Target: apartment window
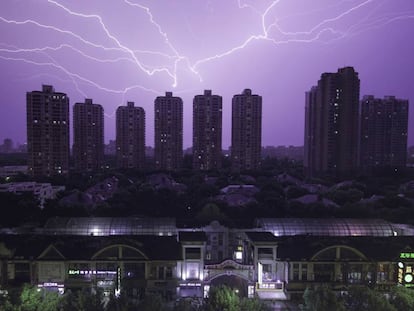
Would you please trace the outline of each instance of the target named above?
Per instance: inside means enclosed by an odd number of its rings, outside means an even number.
[[[378,265],[377,276],[377,282],[383,282],[388,281],[388,274],[389,266],[386,264],[380,264]]]
[[[303,280],[307,280],[307,275],[308,269],[307,264],[302,264],[301,274],[301,278],[302,282]]]
[[[157,270],[158,270],[158,279],[162,279],[166,278],[164,276],[164,267],[160,266]]]
[[[186,248],[185,251],[185,258],[188,259],[201,259],[201,249],[199,248]]]
[[[30,280],[30,268],[29,263],[16,263],[15,266],[15,280],[22,282],[29,282]]]
[[[173,277],[173,268],[171,266],[167,266],[169,267],[166,267],[166,278],[168,279],[172,279]]]
[[[334,279],[334,265],[332,264],[316,264],[315,263],[314,268],[315,281],[328,282],[333,281]]]
[[[219,233],[219,238],[218,243],[221,247],[223,244],[223,233]]]
[[[356,271],[352,272],[349,272],[348,275],[348,282],[351,283],[360,283],[362,279],[362,275],[361,272],[357,272]]]
[[[268,282],[273,281],[273,276],[272,265],[270,264],[262,264],[263,278],[263,282]]]
[[[293,263],[292,267],[293,271],[292,275],[292,279],[295,281],[299,280],[299,264],[297,263]]]

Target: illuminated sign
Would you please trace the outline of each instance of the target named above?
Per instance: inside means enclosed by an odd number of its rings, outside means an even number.
[[[400,258],[409,259],[414,259],[414,252],[404,252],[400,253]]]
[[[115,292],[115,296],[118,297],[120,296],[121,292],[121,269],[118,265],[117,269],[117,273],[116,271],[117,276],[117,280]]]
[[[197,287],[201,286],[201,283],[195,283],[189,282],[187,283],[181,283],[179,284],[181,288],[182,287]]]
[[[64,288],[64,284],[62,284],[54,282],[43,282],[45,283],[38,284],[38,288],[48,288],[53,287]]]
[[[102,281],[98,281],[97,284],[98,286],[103,287],[112,287],[114,285],[114,281],[106,280],[100,280]]]
[[[272,290],[283,290],[283,283],[281,282],[272,282],[270,283],[257,283],[257,289]]]
[[[407,287],[413,287],[414,285],[414,264],[407,264],[399,261],[398,266],[398,273],[397,275],[398,283],[403,285]]]
[[[404,269],[400,268],[398,270],[398,283],[401,284],[403,283],[403,270]]]
[[[83,270],[73,269],[69,269],[68,272],[69,275],[99,275],[108,274],[113,275],[117,274],[117,271],[105,270]]]

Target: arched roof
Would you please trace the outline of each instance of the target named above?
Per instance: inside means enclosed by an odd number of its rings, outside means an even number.
[[[341,258],[344,260],[344,259],[363,260],[368,260],[366,256],[360,251],[355,248],[345,245],[334,245],[325,248],[317,252],[311,259],[313,261],[321,259],[322,260],[337,260]]]
[[[57,217],[48,220],[42,231],[47,234],[76,235],[94,235],[98,236],[121,235],[149,235],[168,236],[177,235],[177,231],[175,219],[171,218],[152,218],[130,217],[119,217],[115,218],[107,217],[76,217],[72,218],[62,217]]]
[[[396,235],[396,228],[393,228],[392,224],[383,220],[373,219],[329,219],[307,218],[261,218],[257,220],[257,226],[264,231],[270,232],[277,236],[311,235],[320,236],[372,236],[383,237]]]
[[[123,244],[113,244],[115,245],[110,245],[101,249],[95,253],[92,257],[92,259],[106,259],[106,257],[110,252],[111,254],[110,255],[114,254],[116,258],[128,259],[144,259],[145,261],[149,257],[140,250],[138,248]],[[114,252],[112,252],[113,249]]]

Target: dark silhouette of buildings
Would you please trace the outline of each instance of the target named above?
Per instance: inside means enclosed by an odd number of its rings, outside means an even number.
[[[183,102],[181,98],[173,96],[172,92],[166,92],[166,96],[158,96],[155,100],[155,111],[154,115],[155,119],[155,137],[154,141],[155,153],[155,168],[162,170],[176,170],[182,167],[183,153]]]
[[[407,159],[407,143],[408,121],[408,100],[397,99],[393,96],[387,96],[383,99],[376,98],[373,96],[364,96],[361,102],[361,122],[360,159],[361,167],[366,169],[382,167],[397,168],[405,167]]]
[[[109,140],[108,144],[105,144],[104,149],[104,154],[107,155],[116,155],[116,140]]]
[[[75,169],[79,171],[95,171],[101,169],[103,166],[104,150],[104,118],[102,105],[97,104],[93,104],[92,99],[85,99],[85,103],[76,103],[73,107],[73,123],[74,137],[73,152],[75,165]]]
[[[193,168],[197,170],[211,170],[221,168],[222,146],[222,97],[218,95],[212,95],[211,90],[205,90],[203,95],[195,95],[193,102]]]
[[[242,94],[234,95],[232,101],[232,139],[231,151],[232,169],[237,171],[257,169],[260,165],[261,161],[261,135],[262,113],[262,97],[258,95],[253,95],[250,89],[245,89]]]
[[[137,168],[141,169],[144,168],[145,162],[145,112],[143,108],[134,106],[134,102],[128,102],[126,106],[118,107],[116,113],[116,146],[117,166],[120,168]]]
[[[69,99],[65,93],[57,93],[51,85],[42,85],[42,91],[37,91],[27,92],[26,96],[27,120],[27,141],[29,174],[33,176],[50,176],[54,175],[67,174],[69,170],[69,155],[70,151],[69,144]]]
[[[8,138],[5,138],[2,145],[0,145],[0,153],[10,153],[15,152],[14,144],[12,139]]]
[[[358,73],[351,67],[346,67],[338,70],[338,73],[324,73],[316,86],[306,93],[305,118],[305,155],[304,166],[306,174],[311,177],[312,176],[327,174],[334,176],[345,176],[353,173],[357,170],[358,162],[359,127],[359,97],[360,81],[358,77]]]

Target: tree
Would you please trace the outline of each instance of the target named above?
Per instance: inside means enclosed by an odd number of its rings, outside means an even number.
[[[142,311],[162,311],[163,309],[163,302],[161,296],[156,294],[147,294],[144,298],[140,303],[139,306],[139,310]]]
[[[32,286],[28,285],[24,285],[23,289],[20,296],[21,306],[21,310],[24,311],[36,311],[38,310],[38,306],[41,304],[42,298],[41,292]]]
[[[345,303],[347,310],[354,311],[398,311],[395,307],[391,305],[384,295],[381,293],[364,286],[360,287],[354,287],[350,289],[348,293],[345,297]]]
[[[86,290],[82,290],[76,291],[73,295],[73,304],[74,308],[71,310],[88,311],[99,311],[103,310],[102,296],[100,292],[89,292],[91,291],[84,289]],[[64,310],[68,310],[70,309],[66,309]]]
[[[76,300],[76,295],[71,292],[73,291],[69,290],[68,291],[67,290],[63,296],[62,296],[60,304],[61,311],[69,311],[76,310],[77,305]]]
[[[193,304],[191,300],[184,299],[180,299],[176,304],[174,307],[173,311],[195,311],[199,310],[198,306]]]
[[[124,311],[135,310],[138,308],[130,301],[129,301],[127,297],[123,295],[117,297],[111,294],[105,308],[105,311]]]
[[[231,288],[224,286],[217,287],[212,287],[209,292],[209,296],[205,304],[205,311],[240,311],[240,301],[239,297]]]
[[[270,308],[262,301],[256,298],[251,299],[247,298],[243,298],[240,302],[240,311],[270,311]]]
[[[333,201],[337,204],[341,206],[342,206],[348,203],[353,203],[357,202],[363,198],[364,194],[361,190],[353,188],[348,188],[350,189],[339,189],[333,190],[326,194],[327,198]]]
[[[17,311],[17,309],[10,301],[9,297],[7,296],[0,295],[0,310],[5,311]]]
[[[60,298],[58,293],[39,289],[30,285],[25,285],[21,293],[20,298],[20,311],[54,311],[58,309],[59,302]]]
[[[335,293],[328,286],[322,285],[324,286],[319,286],[312,289],[308,287],[305,291],[303,296],[304,300],[304,310],[309,311],[333,311],[331,310],[340,311],[344,311],[346,310],[341,300],[339,300]]]
[[[403,286],[396,286],[391,290],[390,297],[390,303],[398,310],[414,310],[414,291]]]
[[[216,204],[212,203],[207,203],[197,215],[196,218],[199,222],[206,223],[208,223],[214,220],[216,220],[222,222],[226,219],[226,215],[220,211],[220,209]]]

